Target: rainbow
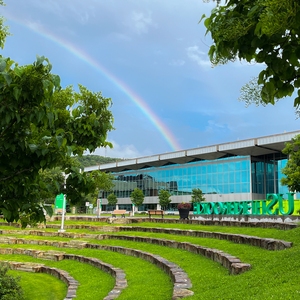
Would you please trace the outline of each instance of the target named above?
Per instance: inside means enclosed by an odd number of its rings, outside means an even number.
[[[7,19],[12,21],[31,30],[45,38],[49,39],[75,56],[102,74],[127,96],[143,113],[149,120],[158,130],[174,152],[182,149],[176,139],[168,128],[164,123],[153,111],[141,97],[136,93],[123,81],[108,70],[101,64],[81,49],[80,49],[73,44],[68,41],[61,38],[46,30],[46,29],[35,23],[27,22],[23,20],[18,20],[14,17],[10,15],[9,16],[5,15]]]

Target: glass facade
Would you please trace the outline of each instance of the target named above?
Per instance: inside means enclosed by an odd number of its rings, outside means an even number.
[[[280,181],[283,176],[281,169],[285,166],[287,162],[287,158],[282,154],[278,153],[276,154],[268,155],[252,158],[251,168],[252,184],[252,193],[260,194],[275,193],[279,193],[286,194],[288,191],[288,187],[280,185]]]
[[[125,198],[130,197],[131,192],[136,188],[143,190],[145,196],[158,196],[159,191],[163,189],[168,191],[173,195],[191,195],[193,188],[200,188],[206,194],[248,193],[250,193],[250,172],[251,166],[250,155],[243,157],[236,157],[226,158],[210,161],[201,161],[183,164],[172,165],[155,168],[153,167],[136,171],[127,171],[119,173],[114,173],[115,179],[115,183],[114,192],[118,198]]]
[[[204,194],[213,194],[250,193],[264,195],[268,193],[287,193],[287,188],[280,185],[280,180],[282,177],[281,169],[285,166],[287,159],[280,154],[256,157],[246,156],[235,156],[213,160],[205,160],[181,164],[175,164],[158,167],[152,167],[133,171],[133,170],[114,173],[115,178],[113,191],[118,198],[129,198],[132,191],[136,188],[141,189],[146,197],[157,196],[160,190],[167,190],[173,195],[177,196],[184,195],[191,195],[193,189],[198,188],[202,190]],[[108,193],[104,193],[104,199]]]

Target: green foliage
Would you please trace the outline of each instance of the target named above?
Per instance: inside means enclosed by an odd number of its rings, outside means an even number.
[[[88,166],[93,166],[110,163],[113,162],[121,161],[123,159],[118,158],[102,157],[104,156],[94,155],[85,155],[80,157],[76,157],[73,159],[77,159],[79,163],[81,168],[90,167]]]
[[[116,205],[118,201],[117,197],[114,193],[110,193],[112,194],[109,194],[107,198],[108,202],[109,205],[114,206]]]
[[[95,185],[96,188],[93,194],[94,198],[98,198],[100,192],[103,191],[107,191],[105,192],[111,191],[114,186],[113,179],[114,181],[114,177],[113,175],[109,173],[105,173],[100,171],[92,171],[91,173],[90,171],[90,176],[93,178]]]
[[[130,195],[131,201],[131,202],[137,207],[143,204],[144,200],[144,195],[142,190],[138,188],[135,188]]]
[[[9,34],[8,27],[6,26],[4,26],[4,21],[3,17],[0,17],[0,46],[3,50],[6,38]],[[0,5],[5,5],[3,1],[1,0],[0,1]],[[0,67],[1,69],[1,65]]]
[[[23,300],[23,292],[19,283],[20,279],[7,274],[7,273],[9,269],[8,265],[4,263],[0,263],[0,299],[3,300]]]
[[[197,188],[198,189],[194,189],[192,190],[191,201],[192,203],[205,201],[205,198],[201,189]]]
[[[49,182],[45,178],[50,177],[44,172],[59,167],[68,175],[66,192],[68,200],[75,204],[82,199],[82,193],[86,194],[94,191],[96,187],[93,176],[80,173],[80,169],[74,162],[69,161],[72,155],[82,156],[85,151],[93,152],[98,147],[112,147],[111,143],[106,141],[108,132],[114,129],[112,125],[113,117],[109,109],[112,103],[111,99],[103,97],[100,92],[92,92],[79,84],[79,91],[75,92],[71,86],[64,89],[60,86],[60,77],[51,73],[52,66],[47,58],[38,56],[32,65],[20,66],[9,58],[0,56],[0,158],[1,162],[0,171],[0,208],[6,220],[10,222],[21,220],[23,228],[27,225],[45,221],[44,209],[49,209],[43,206],[44,200],[54,192],[53,188],[61,185],[61,178],[55,179],[49,192]],[[0,46],[6,33],[0,20]]]
[[[75,197],[76,199],[75,203],[79,206],[85,206],[84,202],[89,202],[95,205],[97,200],[101,195],[102,191],[111,191],[114,185],[113,182],[114,177],[109,173],[105,173],[97,170],[92,172],[82,173],[77,173],[75,174],[81,176],[80,183],[83,187],[76,186],[76,182],[70,181],[67,178],[67,183],[66,187],[67,189],[66,193],[71,197]],[[71,198],[71,204],[74,204],[74,199]],[[84,193],[84,187],[87,188]],[[73,196],[70,196],[72,192]],[[77,187],[79,189],[76,191]],[[72,189],[76,189],[72,191]]]
[[[164,190],[160,190],[159,193],[158,197],[159,199],[159,203],[161,206],[161,207],[165,208],[170,204],[172,200],[170,199],[171,195],[169,192],[170,191]]]
[[[263,105],[261,106],[265,106],[268,104],[263,101],[261,96],[263,85],[258,85],[257,80],[259,79],[257,78],[253,78],[241,88],[240,93],[239,101],[244,102],[247,108],[250,104],[255,104],[256,106]],[[278,101],[277,97],[276,99],[275,97],[274,101]]]
[[[60,193],[64,184],[64,178],[62,169],[58,167],[54,167],[56,168],[40,170],[39,175],[41,179],[41,185],[43,185],[43,187],[40,191],[40,198],[43,199],[44,203],[51,204],[53,204],[55,199],[56,195]]]
[[[257,84],[261,87],[260,92],[261,102],[275,104],[276,100],[287,96],[291,96],[296,89],[299,95],[295,98],[294,106],[298,111],[300,102],[300,71],[299,67],[300,47],[299,37],[300,31],[300,5],[298,1],[292,0],[226,0],[224,5],[219,5],[211,11],[211,15],[207,18],[203,16],[207,32],[211,34],[214,43],[210,48],[209,53],[210,59],[213,65],[223,64],[238,59],[243,59],[250,63],[254,62],[265,64],[265,68],[258,76]]]
[[[300,192],[300,153],[299,149],[300,145],[300,135],[299,135],[294,138],[288,143],[286,145],[282,152],[287,155],[288,155],[289,158],[286,165],[281,171],[286,177],[281,178],[281,184],[288,186],[289,190],[293,192],[296,191],[296,192]]]

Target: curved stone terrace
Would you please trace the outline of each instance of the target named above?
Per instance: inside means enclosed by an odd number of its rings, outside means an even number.
[[[283,221],[279,221],[273,218],[269,218],[267,222],[265,219],[261,220],[256,220],[256,219],[245,221],[246,220],[241,220],[237,217],[233,218],[232,220],[228,220],[224,218],[209,217],[209,216],[199,219],[194,215],[189,215],[192,217],[188,220],[181,220],[177,218],[165,218],[163,219],[159,218],[137,217],[126,217],[127,223],[140,223],[144,222],[157,223],[164,223],[179,224],[183,223],[195,225],[207,225],[222,226],[245,227],[256,227],[277,229],[284,230],[288,230],[293,229],[299,226],[296,222],[299,222],[298,217],[293,218],[294,222],[289,219],[289,222]],[[108,220],[113,218],[107,217],[81,216],[70,216],[66,215],[66,220],[80,221],[95,222],[108,222]],[[62,216],[53,216],[51,219],[55,221],[60,221]]]
[[[48,260],[59,261],[66,259],[78,261],[82,263],[87,263],[108,273],[114,277],[116,281],[114,287],[104,299],[105,300],[111,300],[115,299],[120,295],[121,291],[127,287],[127,283],[126,276],[123,270],[115,267],[110,264],[105,263],[98,259],[94,258],[85,257],[80,255],[69,254],[59,251],[45,251],[29,249],[17,248],[0,248],[0,254],[4,254],[7,255],[11,254],[26,255],[36,258]],[[13,269],[18,270],[39,273],[46,273],[56,277],[66,283],[68,287],[67,294],[65,300],[76,298],[76,291],[78,287],[79,283],[65,271],[55,268],[46,266],[42,264],[25,263],[15,262],[7,262]],[[19,244],[17,240],[15,241]]]
[[[180,299],[194,294],[190,289],[192,286],[191,281],[186,273],[177,265],[157,255],[142,251],[124,247],[94,244],[88,243],[81,241],[60,242],[45,240],[29,240],[21,238],[20,239],[12,237],[7,237],[0,239],[0,243],[7,244],[31,244],[52,246],[62,248],[86,248],[98,250],[114,251],[125,255],[129,255],[149,261],[159,267],[169,275],[173,282],[173,294],[172,299]],[[0,254],[25,254],[35,257],[45,257],[45,255],[49,255],[49,251],[44,253],[43,251],[19,248],[4,248],[0,249]],[[94,265],[96,259],[91,258],[91,259],[77,256],[60,254],[59,255],[53,254],[54,259],[74,259]],[[107,300],[115,299],[119,294],[117,287],[110,294],[106,299]],[[115,284],[119,287],[125,287],[124,282],[118,282]],[[125,276],[121,278],[124,280]],[[9,253],[10,250],[13,253]]]

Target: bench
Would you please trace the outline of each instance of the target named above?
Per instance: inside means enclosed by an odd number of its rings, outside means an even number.
[[[148,210],[148,215],[150,219],[151,217],[151,215],[161,215],[163,219],[164,213],[164,211],[162,210]]]
[[[115,216],[120,215],[125,218],[125,214],[128,212],[125,210],[114,210],[112,213],[112,217],[117,217]]]

